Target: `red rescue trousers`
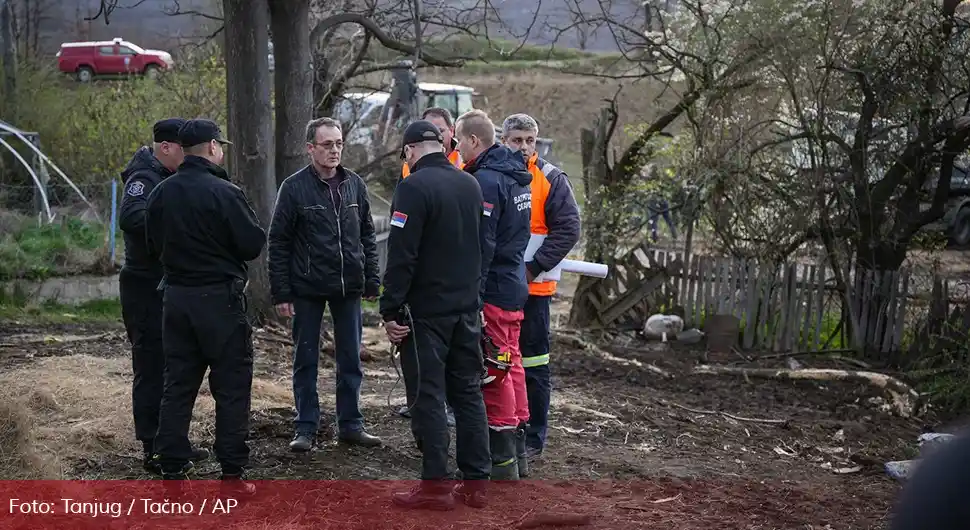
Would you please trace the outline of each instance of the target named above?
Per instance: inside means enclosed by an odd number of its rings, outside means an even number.
[[[493,382],[483,387],[483,394],[489,427],[500,430],[515,428],[523,421],[528,420],[528,406],[526,398],[525,376],[519,348],[519,340],[524,311],[507,311],[486,303],[483,309],[485,321],[485,333],[490,337],[497,348],[503,352],[510,351],[513,367],[509,374],[500,382]],[[524,419],[520,419],[523,409],[525,415]]]

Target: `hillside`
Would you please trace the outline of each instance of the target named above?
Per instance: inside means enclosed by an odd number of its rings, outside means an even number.
[[[168,48],[193,37],[211,35],[221,23],[201,16],[169,16],[166,12],[174,12],[177,5],[182,12],[218,13],[219,0],[133,0],[120,3],[110,16],[108,26],[103,20],[85,21],[84,17],[92,17],[98,12],[99,0],[34,0],[40,13],[38,45],[42,53],[54,54],[61,42],[73,40],[98,40],[119,37],[137,39],[138,44],[147,48]],[[615,0],[605,3],[598,0],[534,1],[520,2],[491,2],[488,33],[492,37],[521,41],[523,37],[531,44],[581,49],[594,52],[616,52],[617,46],[608,28],[593,28],[582,31],[569,28],[576,18],[577,5],[584,13],[600,14],[603,8],[618,20],[625,20],[643,13],[642,2],[635,0]],[[447,4],[448,10],[464,10],[480,8],[481,0],[450,0]],[[442,8],[442,0],[423,0],[425,13]],[[400,0],[379,0],[383,2],[400,2]]]

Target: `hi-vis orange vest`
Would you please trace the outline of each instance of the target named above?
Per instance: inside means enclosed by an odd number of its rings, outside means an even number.
[[[454,149],[449,156],[448,154],[448,159],[459,169],[463,169],[464,163],[461,161],[460,154],[457,149]],[[404,162],[402,169],[402,178],[406,178],[410,174],[410,170],[408,164]]]
[[[547,173],[557,168],[543,160],[540,168],[538,154],[534,153],[527,161],[527,169],[532,174],[531,191],[531,217],[530,230],[531,234],[548,235],[544,206],[552,185],[547,177]],[[556,293],[557,282],[551,280],[542,282],[534,282],[529,284],[529,294],[536,296],[550,296]]]

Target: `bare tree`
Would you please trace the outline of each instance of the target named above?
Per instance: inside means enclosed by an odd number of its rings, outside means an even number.
[[[246,192],[262,225],[268,227],[274,207],[276,185],[273,177],[272,118],[268,50],[269,8],[265,0],[224,0],[225,24],[225,53],[227,73],[228,131],[234,144],[229,150],[231,172]],[[250,264],[250,295],[252,312],[259,318],[272,317],[266,258],[262,256]]]
[[[312,117],[312,62],[309,44],[310,30],[310,2],[287,0],[270,0],[271,24],[274,42],[275,120],[275,139],[276,143],[275,170],[277,185],[281,184],[283,179],[299,170],[306,162],[304,127]]]

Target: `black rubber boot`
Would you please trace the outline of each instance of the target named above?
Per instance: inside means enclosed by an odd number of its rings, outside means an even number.
[[[515,444],[517,460],[518,472],[520,478],[524,478],[528,477],[530,473],[525,439],[526,441],[526,427],[525,423],[521,423],[515,431]]]
[[[515,440],[516,431],[513,429],[498,431],[490,429],[489,434],[490,446],[492,463],[491,480],[503,481],[512,480],[519,480],[518,464],[515,449],[516,445]]]

